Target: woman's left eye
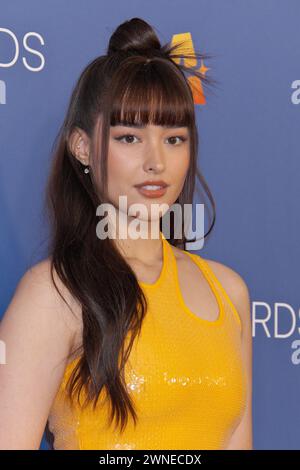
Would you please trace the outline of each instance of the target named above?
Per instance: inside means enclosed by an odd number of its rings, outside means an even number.
[[[188,139],[186,137],[182,136],[171,136],[173,137],[169,137],[168,140],[173,139],[179,139],[182,141],[180,142],[184,142]]]

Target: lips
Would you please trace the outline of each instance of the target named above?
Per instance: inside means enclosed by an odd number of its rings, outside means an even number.
[[[165,194],[167,190],[168,184],[162,180],[156,181],[151,180],[150,182],[149,180],[137,185],[135,185],[135,186],[141,195],[142,195],[148,198],[157,198],[161,197]]]
[[[149,198],[157,198],[161,197],[165,194],[167,190],[167,186],[161,187],[163,186],[153,186],[154,189],[150,189],[152,187],[147,185],[145,186],[137,187],[138,192],[142,195]],[[154,188],[158,188],[156,189],[155,190]]]
[[[147,186],[158,186],[159,188],[163,188],[168,186],[168,185],[165,181],[161,180],[156,181],[152,180],[148,180],[134,186],[138,188],[139,188]]]

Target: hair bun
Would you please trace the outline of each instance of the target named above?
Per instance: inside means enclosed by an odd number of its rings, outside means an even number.
[[[107,54],[110,55],[120,51],[129,52],[140,54],[151,55],[151,50],[155,55],[155,52],[161,51],[161,44],[153,28],[146,22],[140,18],[136,17],[121,23],[114,32],[111,37],[108,45]]]

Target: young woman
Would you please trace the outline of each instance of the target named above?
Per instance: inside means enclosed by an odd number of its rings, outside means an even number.
[[[196,74],[207,84],[209,79],[173,60],[182,56],[169,44],[162,46],[151,26],[138,17],[120,25],[111,37],[106,55],[97,58],[86,67],[75,86],[57,144],[46,194],[52,230],[48,256],[25,273],[2,320],[0,334],[7,347],[7,364],[1,366],[0,413],[0,448],[5,449],[38,449],[45,427],[52,449],[252,449],[252,355],[249,292],[242,277],[230,268],[184,249],[186,237],[167,239],[162,230],[162,217],[167,211],[151,215],[152,204],[179,204],[182,208],[193,201],[196,174],[213,204],[209,189],[197,168],[198,143],[192,91],[184,71]],[[105,217],[97,208],[106,203],[116,209],[115,237],[102,237]],[[122,238],[121,233],[134,221],[140,221],[141,238]],[[120,196],[126,196],[128,208],[139,202],[149,212],[132,215],[120,205]],[[167,186],[157,192],[150,186],[155,184]],[[150,227],[157,229],[158,238],[151,237]]]

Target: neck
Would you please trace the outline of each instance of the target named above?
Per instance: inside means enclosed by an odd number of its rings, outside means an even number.
[[[154,264],[161,261],[163,256],[162,245],[162,238],[160,228],[160,220],[154,221],[144,221],[142,220],[138,223],[137,219],[124,215],[117,217],[116,222],[113,226],[114,241],[117,248],[125,259],[135,261],[135,260],[140,261],[148,265]],[[134,229],[138,226],[138,230]]]

